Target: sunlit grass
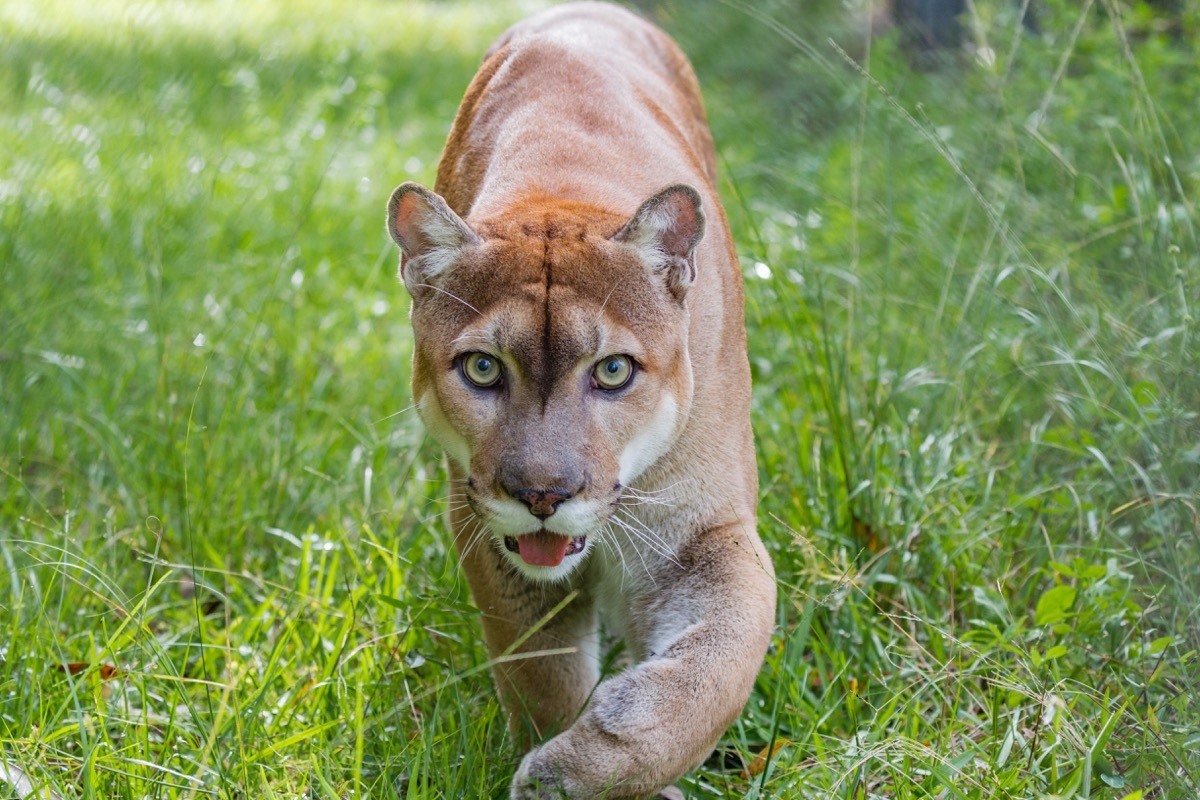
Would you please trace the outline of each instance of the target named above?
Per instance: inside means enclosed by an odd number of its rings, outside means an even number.
[[[400,179],[432,180],[442,142],[464,88],[493,36],[539,4],[455,3],[91,3],[53,0],[0,6],[0,560],[0,759],[64,797],[504,797],[516,760],[487,673],[477,622],[446,536],[440,457],[409,410],[407,305],[381,219],[385,196]],[[697,797],[865,797],[1194,796],[1200,787],[1196,701],[1200,572],[1200,389],[1195,320],[1200,288],[1195,189],[1200,177],[1193,55],[1132,13],[1109,19],[1114,3],[1045,2],[1042,37],[1017,30],[1007,5],[977,3],[976,50],[935,71],[914,73],[890,36],[867,43],[830,3],[799,19],[789,3],[669,5],[656,13],[692,56],[705,88],[726,182],[722,186],[746,269],[762,487],[761,526],[780,573],[780,628],[750,704],[714,758],[684,783]],[[783,740],[766,769],[741,770],[771,742]]]

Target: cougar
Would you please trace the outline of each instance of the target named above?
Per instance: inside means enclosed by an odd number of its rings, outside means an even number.
[[[396,187],[387,208],[387,228],[400,249],[400,276],[412,298],[413,394],[419,416],[448,456],[451,492],[465,498],[450,514],[458,558],[482,620],[500,700],[525,754],[510,786],[513,799],[653,797],[703,760],[745,704],[768,646],[774,621],[775,583],[770,559],[756,531],[757,483],[741,270],[718,194],[715,156],[697,81],[685,56],[664,32],[626,9],[586,1],[554,7],[515,25],[494,44],[466,93],[441,158],[434,192],[411,181]],[[624,641],[628,666],[601,681],[601,630]]]

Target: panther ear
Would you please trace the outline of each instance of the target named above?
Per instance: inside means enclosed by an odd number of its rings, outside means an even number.
[[[696,278],[695,249],[704,234],[705,222],[700,194],[687,184],[675,184],[661,191],[643,203],[631,219],[613,236],[613,240],[631,245],[640,251],[644,260],[657,272],[664,276],[667,287],[680,302]]]
[[[395,189],[388,203],[387,227],[392,238],[401,249],[400,276],[411,294],[416,296],[421,288],[431,285],[449,267],[464,248],[482,243],[480,237],[450,208],[442,197],[415,182],[405,182]]]

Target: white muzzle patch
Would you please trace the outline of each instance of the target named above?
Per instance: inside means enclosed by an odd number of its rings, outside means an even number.
[[[619,480],[624,485],[628,485],[667,452],[673,440],[678,416],[678,405],[673,395],[665,394],[654,415],[638,432],[623,449],[619,457]]]

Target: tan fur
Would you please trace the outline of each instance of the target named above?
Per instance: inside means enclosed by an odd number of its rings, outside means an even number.
[[[462,102],[438,170],[437,194],[410,182],[397,188],[389,205],[387,227],[401,248],[401,276],[413,296],[414,396],[423,421],[449,453],[453,493],[469,500],[452,514],[457,549],[482,620],[500,694],[515,732],[531,745],[512,783],[512,798],[619,798],[651,795],[702,761],[745,703],[767,647],[774,618],[775,586],[770,562],[756,532],[757,485],[740,269],[716,190],[715,157],[697,85],[687,60],[664,33],[627,11],[600,3],[573,3],[543,12],[510,29],[493,47]],[[586,547],[556,565],[532,566],[507,548],[544,527]],[[625,639],[632,666],[598,684],[600,625]],[[616,356],[630,356],[637,367],[629,386],[612,392],[598,385],[597,371]],[[472,352],[485,354],[476,374],[503,376],[488,389],[470,383],[463,365]]]

